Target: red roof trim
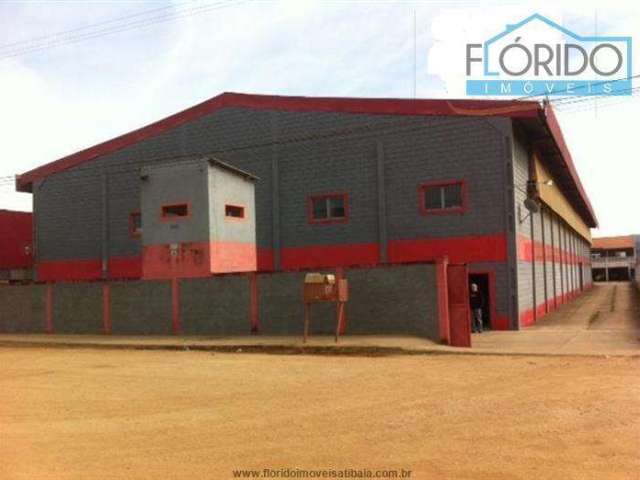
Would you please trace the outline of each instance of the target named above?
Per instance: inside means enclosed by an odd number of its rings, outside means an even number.
[[[628,236],[602,237],[597,238],[593,238],[592,249],[606,249],[629,248],[635,248],[635,238],[630,235]]]
[[[580,194],[591,217],[593,228],[598,226],[597,219],[589,199],[583,187],[577,172],[569,150],[564,139],[560,126],[554,111],[550,104],[546,104],[544,111],[546,122],[553,138],[560,151],[561,155]]]
[[[16,180],[16,190],[21,191],[31,191],[31,184],[35,181],[58,172],[66,170],[152,137],[225,107],[239,107],[291,111],[312,111],[406,115],[481,116],[508,116],[514,118],[532,118],[537,116],[540,107],[537,102],[497,101],[489,100],[456,100],[434,99],[427,100],[395,99],[336,98],[324,97],[294,97],[259,95],[232,93],[224,93],[202,103],[144,127],[70,155],[22,174]]]

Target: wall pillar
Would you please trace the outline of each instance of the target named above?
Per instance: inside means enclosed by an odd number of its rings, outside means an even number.
[[[102,287],[103,299],[103,330],[104,334],[111,334],[112,329],[111,314],[111,293],[110,284],[104,283]]]
[[[46,288],[46,295],[45,304],[46,302],[45,311],[45,331],[48,335],[54,333],[53,316],[54,289],[53,283],[47,283]]]
[[[260,328],[259,309],[259,302],[258,279],[257,273],[253,272],[248,275],[250,294],[250,317],[251,333],[258,333]]]
[[[346,330],[347,316],[346,310],[348,308],[345,304],[343,310],[342,308],[342,313],[338,320],[339,322],[339,334],[344,335]],[[344,270],[341,266],[335,269],[336,284],[341,279],[345,278]],[[339,303],[336,303],[336,315],[339,315],[340,309]]]
[[[171,279],[172,308],[172,330],[174,335],[179,335],[181,332],[180,305],[180,300],[179,279],[175,277]]]

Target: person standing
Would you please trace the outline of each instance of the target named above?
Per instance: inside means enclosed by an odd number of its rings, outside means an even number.
[[[470,306],[472,317],[472,333],[482,333],[483,329],[483,319],[482,310],[484,306],[484,298],[482,294],[479,290],[477,284],[473,283],[470,290]]]

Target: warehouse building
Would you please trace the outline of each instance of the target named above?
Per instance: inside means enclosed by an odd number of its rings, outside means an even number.
[[[593,239],[591,254],[592,260],[592,273],[594,281],[627,281],[635,279],[636,275],[636,268],[638,261],[636,251],[637,243],[640,243],[640,236],[632,235],[625,236],[603,237]]]
[[[32,275],[32,265],[33,261],[32,252],[32,214],[28,212],[24,212],[5,210],[0,209],[0,284],[25,283],[31,281]]]
[[[150,282],[175,278],[203,278],[254,271],[266,276],[298,271],[332,269],[348,277],[366,269],[415,264],[467,264],[470,281],[478,284],[486,297],[485,320],[489,328],[518,330],[580,293],[591,284],[590,229],[598,225],[551,106],[534,102],[471,100],[409,100],[283,97],[225,93],[163,120],[27,172],[17,178],[17,190],[33,193],[36,279],[41,282],[144,280]],[[374,297],[374,289],[362,292],[363,298]],[[442,294],[442,282],[429,286]]]

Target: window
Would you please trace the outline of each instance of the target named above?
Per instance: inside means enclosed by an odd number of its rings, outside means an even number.
[[[178,204],[166,205],[162,206],[161,216],[163,220],[174,220],[189,217],[189,205],[186,203],[182,203]]]
[[[438,182],[420,185],[420,209],[423,214],[431,214],[464,213],[466,210],[466,195],[464,182],[460,181],[448,181],[444,182]]]
[[[231,205],[225,205],[225,217],[228,219],[245,219],[245,209],[243,206]]]
[[[348,203],[346,194],[325,194],[321,195],[314,195],[309,198],[309,221],[313,223],[323,223],[346,222],[348,217]]]
[[[141,214],[138,210],[129,214],[129,232],[131,237],[136,238],[141,237],[142,233],[142,223]]]

